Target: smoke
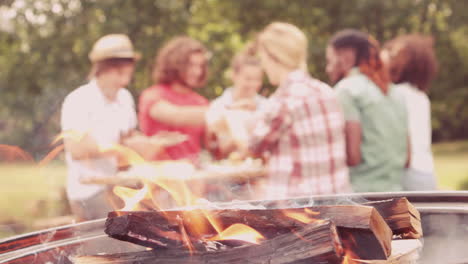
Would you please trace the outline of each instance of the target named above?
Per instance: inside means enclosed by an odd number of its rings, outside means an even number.
[[[428,213],[424,213],[424,209],[421,209],[422,215],[422,220],[424,236],[423,239],[424,243],[422,253],[421,263],[428,264],[438,264],[442,263],[447,264],[455,264],[468,263],[468,252],[466,249],[466,241],[468,241],[468,211],[466,209],[460,209],[460,213],[454,213],[442,208]]]

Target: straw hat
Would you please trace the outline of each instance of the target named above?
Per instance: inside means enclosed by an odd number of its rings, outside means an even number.
[[[129,58],[137,60],[140,58],[140,54],[134,51],[133,46],[128,36],[121,34],[111,34],[102,37],[95,43],[89,55],[89,59],[94,63],[103,60],[113,58]]]

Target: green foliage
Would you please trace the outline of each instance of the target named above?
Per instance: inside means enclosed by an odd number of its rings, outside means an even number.
[[[292,23],[304,30],[309,38],[309,70],[313,76],[326,81],[324,52],[328,39],[338,30],[351,27],[367,31],[383,42],[399,34],[411,32],[420,32],[433,35],[436,41],[437,54],[440,62],[440,73],[431,88],[430,94],[433,104],[434,139],[439,140],[467,137],[468,115],[464,102],[468,95],[468,51],[466,2],[454,0],[404,0],[384,1],[362,0],[241,0],[234,1],[212,0],[140,0],[136,1],[116,0],[9,0],[0,2],[0,10],[14,10],[16,14],[12,20],[13,30],[0,29],[0,93],[0,143],[19,145],[37,154],[43,153],[54,135],[59,132],[58,120],[61,102],[66,94],[84,82],[90,65],[87,56],[92,44],[102,35],[110,33],[127,33],[143,55],[130,88],[136,100],[140,92],[151,84],[151,69],[156,52],[164,42],[177,35],[187,34],[203,42],[213,54],[210,64],[210,78],[206,87],[199,92],[211,99],[220,94],[231,83],[226,73],[233,55],[260,30],[270,22],[278,20]],[[274,89],[267,84],[265,90]]]

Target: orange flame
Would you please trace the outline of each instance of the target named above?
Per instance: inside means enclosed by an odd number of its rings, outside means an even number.
[[[342,264],[357,264],[362,263],[358,260],[360,259],[358,255],[354,253],[352,249],[356,246],[356,242],[355,238],[351,235],[347,235],[343,237],[342,238],[342,243],[344,248],[345,254]]]
[[[45,166],[47,164],[57,157],[64,149],[64,144],[61,144],[56,147],[45,156],[38,164],[41,167]]]
[[[217,235],[209,239],[213,241],[218,240],[240,240],[255,244],[259,244],[264,238],[264,236],[254,229],[246,225],[242,224],[233,224],[223,231]]]
[[[134,158],[130,158],[131,163],[137,163],[139,167],[134,170],[129,170],[128,175],[139,178],[145,183],[145,188],[140,190],[135,190],[122,187],[118,187],[114,193],[126,201],[126,206],[121,210],[134,210],[138,208],[138,204],[149,200],[152,202],[155,209],[162,208],[167,208],[175,205],[170,203],[167,196],[161,195],[163,193],[169,194],[169,198],[178,206],[198,206],[203,191],[196,192],[197,187],[195,181],[190,181],[190,187],[187,180],[193,180],[196,174],[196,168],[189,162],[182,161],[162,162],[145,162],[137,153],[118,147],[117,149],[126,155],[135,155]],[[208,240],[242,240],[247,242],[256,244],[264,238],[260,233],[248,226],[241,224],[235,224],[223,230],[223,226],[209,210],[196,209],[184,211],[175,219],[168,219],[171,221],[180,221],[180,233],[185,244],[191,253],[194,249],[190,239],[192,238],[204,239],[208,233],[212,235],[214,231],[218,234]],[[167,213],[166,217],[171,217]],[[185,220],[183,222],[180,217]]]
[[[186,231],[184,226],[183,221],[179,216],[177,216],[177,220],[179,223],[180,231],[182,235],[182,238],[185,244],[189,250],[190,254],[192,255],[194,251],[194,248]]]
[[[316,219],[318,218],[311,217],[311,215],[318,215],[321,213],[319,212],[315,212],[308,208],[304,208],[303,212],[295,210],[284,210],[283,213],[285,215],[288,217],[292,218],[301,222],[307,224],[314,222],[324,222],[324,220]]]

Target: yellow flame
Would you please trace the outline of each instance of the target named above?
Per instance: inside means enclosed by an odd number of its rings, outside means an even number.
[[[210,238],[210,240],[239,240],[244,241],[255,244],[259,244],[264,238],[264,236],[254,229],[246,225],[242,224],[233,224],[214,237]]]
[[[361,263],[358,258],[352,256],[354,255],[354,254],[347,252],[346,252],[343,259],[342,264],[357,264]]]
[[[82,139],[86,134],[87,133],[77,131],[75,130],[66,130],[57,135],[54,139],[51,144],[53,145],[57,143],[59,141],[65,139],[69,139],[73,140],[77,142],[81,141]]]
[[[320,215],[320,212],[316,212],[312,210],[309,208],[305,208],[304,211],[309,214],[312,215]]]
[[[139,206],[139,203],[147,196],[148,192],[148,185],[147,187],[146,183],[142,189],[133,189],[125,187],[119,186],[114,187],[113,192],[124,201],[125,206],[119,210],[124,211],[131,211],[138,210]]]

